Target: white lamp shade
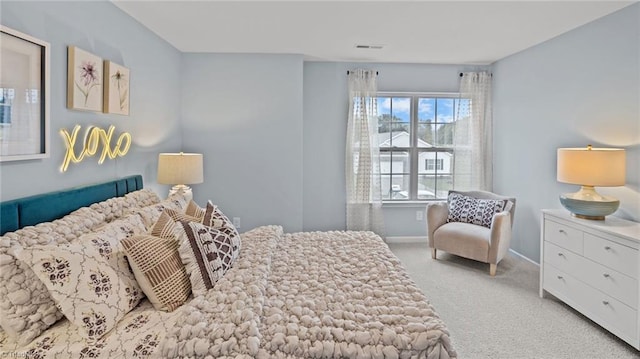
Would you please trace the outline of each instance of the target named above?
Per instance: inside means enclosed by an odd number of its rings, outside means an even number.
[[[626,158],[624,149],[606,148],[591,148],[590,146],[586,148],[559,148],[557,151],[557,180],[560,182],[580,185],[585,186],[622,186],[625,184],[626,170]]]
[[[203,183],[203,155],[194,153],[160,153],[158,164],[158,183],[162,184],[181,185]]]

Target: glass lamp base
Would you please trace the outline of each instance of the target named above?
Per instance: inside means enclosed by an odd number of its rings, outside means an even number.
[[[560,202],[567,210],[571,212],[574,217],[592,220],[604,220],[606,216],[615,212],[618,208],[620,203],[618,199],[599,195],[591,186],[583,186],[581,190],[575,193],[564,194],[560,195]]]

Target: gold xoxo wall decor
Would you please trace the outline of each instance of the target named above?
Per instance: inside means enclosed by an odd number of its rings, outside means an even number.
[[[60,132],[65,142],[66,152],[60,171],[65,172],[71,162],[75,163],[79,163],[86,157],[91,157],[97,154],[99,149],[102,148],[102,152],[98,161],[101,165],[107,156],[112,159],[126,155],[131,145],[132,140],[130,133],[126,132],[121,133],[118,137],[115,146],[111,147],[111,143],[116,126],[111,125],[107,130],[94,126],[88,127],[85,132],[85,137],[82,149],[77,156],[75,152],[75,146],[81,126],[76,124],[71,134],[65,129],[61,129]]]

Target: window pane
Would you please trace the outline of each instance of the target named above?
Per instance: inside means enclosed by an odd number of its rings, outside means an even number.
[[[410,142],[411,125],[410,116],[410,98],[404,97],[379,97],[378,102],[379,110],[378,123],[379,143],[380,147],[410,147]]]
[[[380,151],[380,173],[384,175],[385,174],[390,174],[391,172],[391,152],[387,151]]]
[[[410,187],[410,175],[401,175],[397,174],[399,175],[382,176],[383,191],[383,198],[395,200],[404,200],[409,199]],[[385,188],[389,192],[385,193]]]
[[[410,174],[409,176],[410,169],[409,152],[403,151],[381,151],[381,187],[383,199],[409,199]]]
[[[393,121],[408,123],[410,122],[410,111],[411,105],[410,107],[411,98],[407,97],[393,97],[391,100],[391,114]]]
[[[425,123],[419,123],[418,126],[418,140],[417,147],[426,148],[431,147],[435,144],[436,126],[435,124]]]
[[[451,175],[418,175],[418,199],[446,199],[448,191],[452,188],[453,181]]]
[[[418,98],[418,122],[435,122],[435,98]]]
[[[390,101],[390,97],[378,97],[378,101],[377,105],[378,109],[378,114],[381,116],[385,114],[390,116],[391,112]]]
[[[438,124],[435,133],[434,144],[437,146],[444,146],[449,147],[453,145],[454,141],[454,123],[446,123],[442,124]]]
[[[418,164],[418,174],[451,174],[453,169],[453,154],[447,151],[429,152],[424,151],[419,153]]]
[[[391,140],[391,147],[411,147],[411,136],[410,138],[411,124],[409,123],[403,123],[393,122],[390,124],[391,128],[391,134],[390,132]]]
[[[438,98],[436,105],[436,122],[440,123],[444,123],[453,122],[454,118],[453,114],[454,114],[454,98]]]
[[[410,173],[410,169],[409,154],[408,152],[397,152],[395,151],[391,153],[391,169],[390,173],[395,174],[399,174]]]
[[[381,190],[382,198],[383,200],[387,200],[391,199],[391,175],[389,174],[382,174],[381,177]]]

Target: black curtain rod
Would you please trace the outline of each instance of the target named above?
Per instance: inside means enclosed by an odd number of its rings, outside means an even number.
[[[459,77],[463,77],[464,73],[460,72],[459,75]],[[490,75],[492,78],[492,73]]]
[[[351,74],[350,73],[349,69],[348,71],[347,69],[347,75]],[[378,75],[378,71],[376,71],[376,75]]]

